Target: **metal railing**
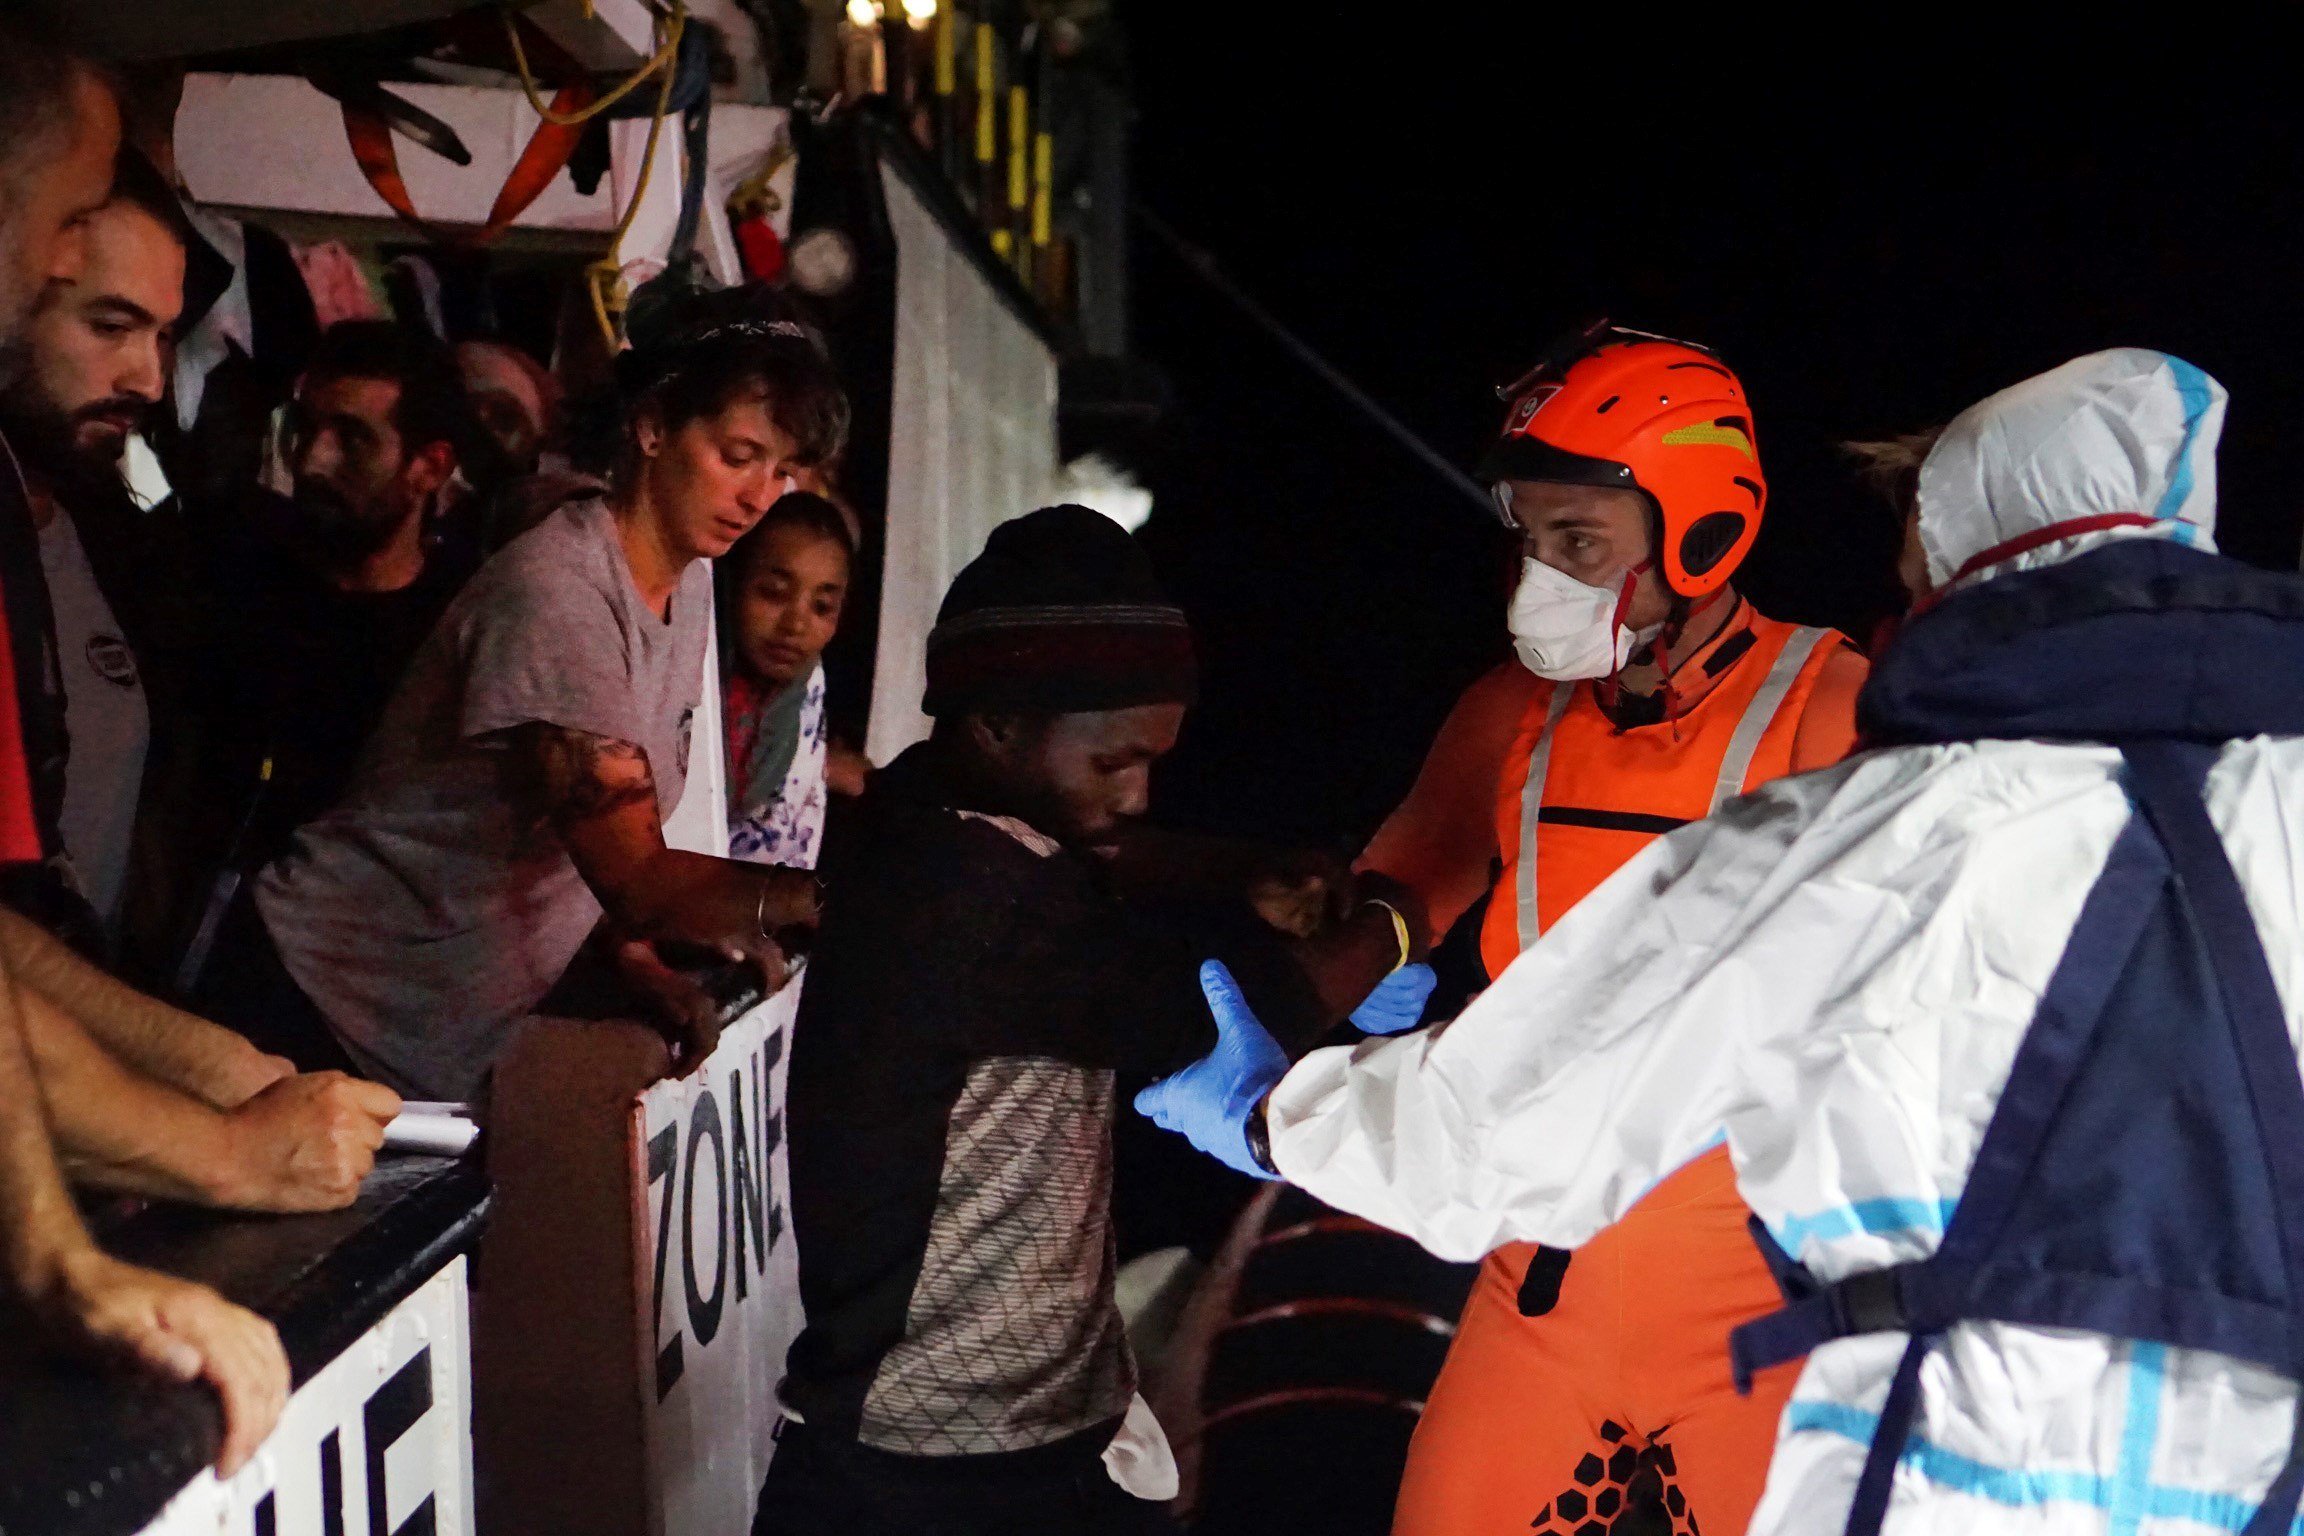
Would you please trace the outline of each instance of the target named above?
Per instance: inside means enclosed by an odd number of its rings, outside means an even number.
[[[841,35],[840,88],[844,95],[883,94],[894,103],[913,138],[938,162],[1002,261],[1009,265],[1045,315],[1061,329],[1076,331],[1088,352],[1118,353],[1123,306],[1126,96],[1109,64],[1118,45],[1108,8],[1048,0],[1024,5],[998,0],[848,0]]]

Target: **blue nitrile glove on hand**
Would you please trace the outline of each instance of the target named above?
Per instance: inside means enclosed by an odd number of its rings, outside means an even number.
[[[1436,974],[1428,964],[1416,963],[1401,966],[1381,981],[1350,1015],[1350,1022],[1365,1034],[1392,1035],[1411,1029],[1421,1021],[1424,1008],[1436,985]]]
[[[1208,1055],[1141,1091],[1133,1100],[1136,1110],[1164,1129],[1182,1134],[1196,1147],[1238,1171],[1269,1181],[1278,1176],[1258,1162],[1249,1149],[1246,1128],[1252,1110],[1289,1070],[1285,1053],[1256,1017],[1231,973],[1221,962],[1209,960],[1200,967],[1200,984],[1217,1026],[1217,1043]]]

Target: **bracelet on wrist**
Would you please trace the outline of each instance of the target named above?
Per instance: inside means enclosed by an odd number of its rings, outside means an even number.
[[[1269,1142],[1269,1131],[1266,1107],[1268,1098],[1259,1098],[1251,1109],[1245,1124],[1245,1138],[1251,1159],[1268,1172],[1277,1175],[1278,1171],[1272,1160]]]
[[[1408,964],[1413,954],[1412,934],[1406,918],[1396,906],[1382,898],[1370,897],[1362,900],[1361,909],[1378,908],[1385,912],[1391,920],[1398,948],[1397,957],[1392,970],[1396,972]]]

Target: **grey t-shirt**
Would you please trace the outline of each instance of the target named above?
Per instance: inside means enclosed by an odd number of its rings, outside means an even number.
[[[701,700],[709,620],[710,573],[700,560],[685,573],[665,621],[649,610],[633,584],[608,508],[594,499],[565,506],[493,557],[455,600],[413,660],[339,806],[302,829],[287,853],[259,875],[255,900],[286,967],[363,1066],[413,1098],[470,1099],[514,1022],[550,991],[602,913],[553,828],[511,790],[507,731],[537,721],[638,744],[648,757],[662,815],[677,805],[685,780],[694,715]]]
[[[61,826],[64,849],[86,896],[107,925],[117,917],[149,741],[149,712],[137,663],[96,580],[70,514],[60,509],[39,535],[40,555],[52,606],[65,699],[69,752]]]

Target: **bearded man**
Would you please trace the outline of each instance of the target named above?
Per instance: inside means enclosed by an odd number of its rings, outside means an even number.
[[[179,991],[219,1016],[235,1017],[225,962],[253,932],[244,877],[282,852],[295,829],[335,805],[417,649],[475,567],[475,552],[437,538],[438,512],[473,429],[463,381],[448,348],[424,331],[387,320],[342,321],[324,333],[285,413],[278,447],[292,490],[285,497],[251,486],[233,506],[183,506],[179,531],[200,597],[188,622],[201,741],[190,794],[171,795],[185,822],[168,927],[176,947],[165,962]],[[259,1041],[293,1058],[295,1041]]]
[[[183,305],[187,231],[180,208],[157,172],[130,150],[118,162],[110,199],[82,222],[80,262],[51,278],[35,301],[16,346],[16,375],[0,392],[0,426],[18,454],[39,568],[19,574],[11,594],[37,611],[44,651],[26,707],[51,713],[50,736],[65,745],[56,793],[45,797],[71,885],[114,938],[152,734],[149,667],[152,566],[145,525],[122,475],[123,452],[163,396],[174,326]]]
[[[271,857],[295,827],[333,805],[416,649],[470,572],[471,565],[432,538],[434,515],[472,428],[464,385],[450,352],[428,334],[394,321],[343,321],[325,333],[288,409],[282,449],[293,490],[286,499],[253,492],[243,516],[214,534],[216,612],[213,696],[228,715],[211,734],[227,751],[218,796],[248,828],[232,861],[246,868]]]

